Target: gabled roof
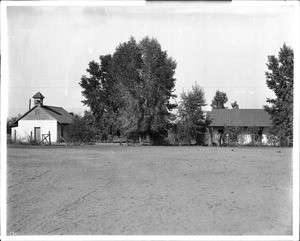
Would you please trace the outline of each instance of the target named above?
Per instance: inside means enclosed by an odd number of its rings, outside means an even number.
[[[38,99],[44,99],[45,97],[39,92],[38,92],[31,98]]]
[[[64,109],[62,107],[48,106],[43,105],[42,108],[43,108],[54,118],[60,123],[63,124],[70,124],[72,121],[73,116],[70,114]]]
[[[70,124],[72,121],[73,116],[66,111],[66,110],[61,107],[49,106],[44,105],[39,107],[37,106],[34,107],[28,111],[17,120],[13,123],[16,124],[17,124],[19,120],[23,119],[26,116],[35,109],[37,108],[41,108],[46,111],[49,115],[58,121],[59,123],[64,124]]]
[[[13,124],[14,125],[18,125],[18,121],[22,119],[23,118],[38,106],[35,106],[29,110],[22,115],[21,117],[16,120],[15,121]]]
[[[212,111],[208,112],[209,117],[213,119],[211,125],[212,126],[237,126],[246,127],[250,126],[265,127],[269,126],[271,123],[270,116],[265,110],[261,109],[213,109]]]

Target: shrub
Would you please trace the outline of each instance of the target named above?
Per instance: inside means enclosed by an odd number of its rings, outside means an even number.
[[[247,129],[248,133],[249,132],[251,136],[251,142],[252,146],[257,142],[261,142],[261,138],[259,134],[259,128],[255,126],[249,126]]]
[[[66,139],[69,141],[75,142],[79,141],[83,142],[84,141],[91,141],[94,137],[94,129],[88,122],[85,118],[80,116],[81,115],[74,115],[72,123],[69,126],[67,131],[67,135]]]

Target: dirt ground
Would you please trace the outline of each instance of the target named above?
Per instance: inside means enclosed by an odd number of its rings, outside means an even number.
[[[8,146],[8,198],[7,203],[8,235],[39,234],[73,234],[122,235],[126,234],[139,235],[175,235],[179,234],[190,235],[240,235],[244,234],[259,235],[292,235],[292,149],[276,148],[158,147],[101,146],[59,147]]]

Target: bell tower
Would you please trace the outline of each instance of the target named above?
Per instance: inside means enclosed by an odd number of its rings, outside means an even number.
[[[38,92],[32,97],[34,100],[34,106],[42,106],[43,104],[43,100],[45,97],[39,92]]]

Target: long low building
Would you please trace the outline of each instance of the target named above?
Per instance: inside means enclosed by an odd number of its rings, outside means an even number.
[[[226,127],[238,127],[242,130],[238,136],[239,144],[248,144],[252,142],[253,137],[249,131],[249,127],[256,127],[258,130],[259,142],[262,144],[267,145],[268,143],[266,136],[266,128],[270,126],[271,123],[270,116],[265,110],[261,109],[214,109],[208,113],[209,117],[212,118],[211,129],[211,133],[208,139],[209,139],[208,144],[211,145],[215,144],[219,146],[223,144],[226,140],[221,136],[225,134],[224,133]]]

